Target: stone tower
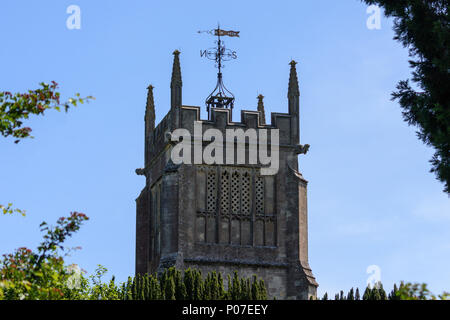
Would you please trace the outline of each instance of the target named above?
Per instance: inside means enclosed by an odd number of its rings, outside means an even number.
[[[288,91],[288,113],[271,113],[271,124],[265,121],[263,95],[258,96],[258,111],[241,111],[240,122],[232,122],[232,108],[211,108],[208,120],[200,119],[200,107],[182,105],[182,82],[179,56],[181,52],[175,51],[172,71],[170,111],[155,128],[155,106],[153,96],[153,86],[149,86],[145,116],[145,168],[135,170],[137,174],[146,176],[146,185],[137,199],[136,234],[136,273],[154,273],[174,265],[180,269],[193,268],[200,269],[204,274],[215,269],[225,275],[238,271],[239,275],[248,277],[255,274],[265,280],[269,296],[281,299],[308,299],[316,294],[317,285],[308,262],[307,189],[307,182],[298,170],[298,155],[307,152],[309,145],[299,145],[299,89],[295,61],[291,61]],[[173,164],[171,153],[175,145],[171,136],[175,129],[183,128],[193,136],[193,143],[203,148],[212,141],[202,134],[210,128],[222,133],[227,129],[254,129],[258,134],[264,129],[270,130],[279,129],[279,142],[270,140],[269,145],[277,143],[279,150],[279,169],[275,175],[261,175],[261,162],[250,164],[196,164],[194,151],[190,163]],[[244,138],[243,148],[247,154],[253,146]],[[195,124],[201,124],[201,132],[196,131]]]

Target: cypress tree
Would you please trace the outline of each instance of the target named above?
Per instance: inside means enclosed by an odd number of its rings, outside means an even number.
[[[175,285],[173,277],[168,275],[166,279],[165,288],[165,300],[175,300]]]
[[[375,300],[375,287],[371,288],[369,288],[369,300]]]
[[[139,292],[139,296],[138,300],[145,300],[145,294],[143,284],[140,288]]]
[[[249,278],[242,278],[241,281],[241,288],[243,288],[242,293],[242,300],[251,300],[251,294],[252,296],[251,289],[251,283]]]
[[[247,300],[247,284],[244,278],[242,278],[241,277],[240,282],[241,291],[239,300]]]
[[[195,270],[194,273],[194,300],[201,300],[203,295],[204,285],[202,276],[200,271],[199,270]]]
[[[328,300],[328,295],[326,291],[322,299],[323,300]]]
[[[126,285],[124,281],[121,286],[121,290],[119,291],[120,295],[119,293],[119,299],[121,300],[125,300],[127,299],[126,292]]]
[[[214,270],[211,274],[210,279],[211,284],[210,295],[210,299],[212,300],[216,300],[220,299],[218,277],[216,272]]]
[[[218,284],[218,299],[226,299],[226,293],[224,287],[223,278],[221,272],[219,272],[218,275],[218,280],[217,278]]]
[[[202,297],[202,300],[211,300],[211,293],[212,289],[211,287],[212,285],[211,276],[209,272],[203,282],[204,285]]]
[[[398,289],[396,284],[395,283],[393,289],[389,295],[389,300],[399,300],[399,298],[397,296]]]
[[[150,290],[149,275],[146,273],[144,276],[144,298],[145,300],[149,300]]]
[[[227,278],[227,285],[226,300],[232,300],[232,290],[231,277],[228,273]]]
[[[374,288],[373,291],[373,300],[382,300],[381,298],[380,291],[378,289]]]
[[[157,278],[159,283],[160,289],[161,299],[163,300],[167,299],[165,297],[166,277],[166,269],[163,273],[157,274]]]
[[[355,300],[360,300],[360,297],[359,288],[356,288],[355,296]]]
[[[351,288],[347,296],[347,300],[355,300],[354,297],[354,290],[355,289]]]
[[[251,293],[252,299],[257,300],[259,300],[259,288],[256,275],[253,275],[252,280],[251,289]]]
[[[176,290],[175,288],[176,295],[176,299],[179,300],[185,300],[186,298],[186,289],[182,276],[181,272],[177,270],[175,274],[175,284]]]
[[[194,279],[192,270],[189,267],[186,271],[185,269],[184,280],[184,282],[186,290],[186,295],[188,300],[193,300],[194,298]]]
[[[168,269],[165,269],[162,274],[158,277],[160,286],[161,295],[161,299],[166,300],[171,300],[173,293],[171,290],[170,278],[169,271]]]
[[[149,296],[149,300],[157,300],[161,299],[162,295],[161,294],[161,290],[160,285],[158,279],[155,275],[151,275],[150,278],[150,285]]]
[[[363,300],[372,300],[370,299],[371,291],[369,287],[370,286],[367,286],[364,292],[363,296]]]
[[[234,273],[232,281],[231,296],[231,300],[239,300],[241,295],[241,288],[239,279],[237,271],[234,271]]]
[[[133,298],[134,300],[138,300],[139,298],[139,275],[135,275],[134,278],[134,283]]]
[[[262,300],[267,300],[267,292],[266,287],[264,282],[265,281],[261,279],[259,282],[260,294],[260,295],[259,299]]]
[[[132,288],[132,281],[131,277],[128,277],[126,285],[126,289],[124,295],[125,293],[126,298],[124,299],[128,300],[132,300],[131,292]]]
[[[379,290],[380,300],[387,300],[386,292],[385,291],[381,282],[379,284],[378,292]]]
[[[134,276],[132,283],[132,290],[131,294],[132,300],[136,300],[137,298],[137,286],[136,279]]]

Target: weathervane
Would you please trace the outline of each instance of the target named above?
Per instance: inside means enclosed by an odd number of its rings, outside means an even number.
[[[223,61],[229,61],[237,58],[236,52],[225,48],[224,43],[221,39],[221,36],[239,37],[239,31],[230,31],[222,30],[219,25],[217,29],[206,31],[198,31],[198,33],[208,33],[217,37],[216,44],[217,42],[217,47],[200,51],[200,56],[205,57],[211,60],[214,60],[218,69],[217,80],[217,84],[215,88],[207,98],[205,102],[207,107],[208,116],[210,119],[210,108],[228,108],[233,109],[235,99],[233,94],[224,86],[222,78],[222,73]]]

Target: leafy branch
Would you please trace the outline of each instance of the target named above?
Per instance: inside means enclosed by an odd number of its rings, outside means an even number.
[[[92,95],[82,98],[79,93],[76,93],[74,98],[70,98],[65,102],[60,103],[60,93],[57,92],[58,84],[53,80],[50,85],[43,82],[40,83],[40,88],[34,90],[30,90],[26,93],[13,93],[5,91],[0,92],[0,134],[5,137],[11,136],[16,138],[15,143],[17,143],[22,139],[30,137],[33,138],[30,134],[32,128],[23,126],[23,120],[28,119],[31,114],[38,115],[43,115],[45,110],[52,109],[59,111],[63,109],[67,112],[71,106],[75,107],[79,104],[95,99]]]
[[[18,213],[25,217],[27,211],[16,208],[12,208],[13,204],[9,202],[7,206],[0,204],[0,212],[4,214],[5,215],[9,214],[11,215],[15,213]]]

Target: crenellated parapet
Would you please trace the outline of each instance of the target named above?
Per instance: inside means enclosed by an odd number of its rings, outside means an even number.
[[[268,130],[275,129],[279,129],[280,140],[280,144],[285,146],[294,145],[294,134],[298,131],[293,131],[291,126],[292,120],[292,116],[287,113],[271,113],[271,123],[267,124],[264,123],[264,119],[259,111],[242,110],[240,120],[239,122],[233,122],[231,118],[231,114],[229,109],[215,108],[211,110],[211,119],[209,120],[200,118],[200,107],[192,106],[182,106],[180,110],[180,127],[188,129],[192,133],[194,129],[193,127],[195,122],[201,122],[205,130],[212,128],[221,129],[235,129],[240,128],[244,130],[249,129],[256,129],[254,130],[264,129]]]

